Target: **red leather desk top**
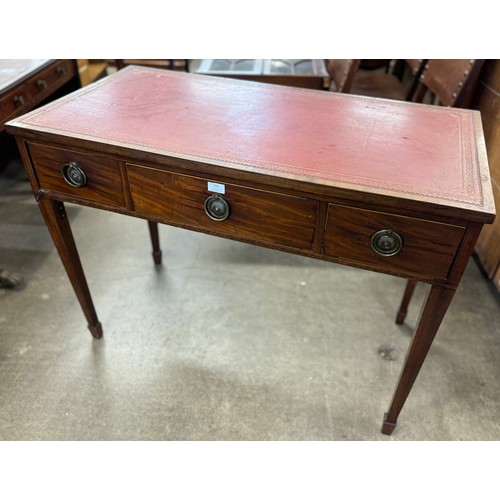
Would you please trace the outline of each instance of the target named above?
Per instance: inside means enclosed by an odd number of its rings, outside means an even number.
[[[16,127],[47,131],[57,134],[130,147],[177,157],[335,186],[445,204],[451,202],[469,209],[491,212],[491,190],[479,114],[475,111],[429,106],[244,81],[135,67],[129,67],[104,80],[11,122]]]

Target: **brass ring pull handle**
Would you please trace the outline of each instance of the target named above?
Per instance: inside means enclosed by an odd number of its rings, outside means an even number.
[[[47,88],[47,81],[43,79],[41,79],[37,81],[37,85],[40,90]]]
[[[221,197],[217,195],[210,195],[205,201],[204,206],[206,214],[212,219],[218,221],[222,221],[226,220],[229,216],[230,212],[230,208],[228,202]]]
[[[85,186],[87,183],[87,177],[85,173],[77,163],[73,162],[70,162],[65,164],[61,170],[64,179],[67,183],[73,187],[79,188]]]
[[[394,256],[398,254],[403,247],[403,241],[400,235],[394,231],[390,229],[385,229],[377,232],[372,236],[371,241],[371,246],[374,251],[379,255],[387,257]]]

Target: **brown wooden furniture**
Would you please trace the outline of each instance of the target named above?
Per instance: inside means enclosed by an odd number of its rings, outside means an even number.
[[[350,59],[341,59],[333,60],[327,60],[327,69],[331,77],[329,90],[342,93],[350,93],[354,78],[358,70],[360,64],[360,60]]]
[[[6,121],[29,111],[44,102],[72,91],[81,86],[75,61],[71,60],[25,59],[0,59],[0,170],[8,163],[12,154],[17,154],[13,149],[10,138],[6,137],[4,130]],[[15,287],[21,283],[21,277],[16,273],[0,268],[0,287]]]
[[[480,79],[473,107],[481,112],[491,174],[494,198],[498,206],[500,202],[500,60],[486,60]],[[476,253],[486,274],[500,292],[500,221],[498,217],[493,224],[485,227],[478,240],[476,247]]]
[[[70,85],[66,92],[74,90],[79,87],[78,73],[75,61],[71,60],[24,59],[9,59],[0,61],[0,133],[4,128],[5,122],[30,110],[54,95],[58,92],[62,95],[61,88]]]
[[[19,153],[16,149],[13,139],[4,132],[5,124],[8,120],[21,115],[49,101],[73,91],[80,87],[80,82],[76,60],[23,59],[2,59],[0,63],[0,170],[14,157],[18,157]]]
[[[431,102],[445,106],[466,108],[470,107],[480,71],[485,60],[471,59],[462,60],[456,59],[449,60],[445,59],[429,59],[426,63],[413,97],[413,100],[417,102]]]
[[[102,331],[83,272],[64,207],[67,201],[149,220],[157,263],[160,257],[156,231],[158,222],[316,258],[399,276],[431,285],[381,432],[390,435],[458,285],[483,224],[492,222],[495,214],[479,112],[413,104],[182,73],[129,67],[75,94],[9,123],[8,131],[15,134],[37,200],[94,337],[101,337]]]
[[[470,107],[471,102],[480,71],[485,60],[465,60],[425,59],[417,60],[411,59],[395,61],[393,72],[359,69],[361,60],[327,60],[327,67],[332,79],[330,90],[340,92],[375,97],[442,105],[453,107]],[[410,70],[405,73],[404,68]]]
[[[159,59],[116,59],[112,60],[106,60],[115,65],[118,70],[122,69],[127,66],[132,65],[143,66],[161,69],[177,70],[182,71],[188,71],[189,61],[186,59],[171,59],[167,60]]]
[[[406,59],[394,60],[392,72],[360,69],[361,60],[335,60],[329,59],[326,64],[332,79],[330,90],[367,96],[429,103],[453,107],[469,107],[484,60]]]
[[[107,61],[100,60],[82,59],[78,59],[77,62],[81,84],[82,86],[86,86],[103,77],[107,75],[108,65]]]
[[[411,86],[407,94],[407,100],[421,103],[425,102],[450,107],[469,107],[471,102],[481,68],[485,60],[461,60],[457,59],[451,60],[438,59],[428,60],[415,60],[407,59],[406,63],[409,67],[413,77]],[[407,284],[401,309],[398,315],[397,322],[402,323],[406,314],[406,309],[414,291],[416,282],[409,280]],[[369,95],[378,96],[374,93]]]
[[[406,94],[408,100],[414,100],[417,102],[423,102],[414,98],[418,84],[426,67],[428,59],[406,59],[404,60],[396,60],[394,67],[394,74],[401,80],[408,90]]]
[[[412,101],[422,103],[424,102],[453,107],[469,107],[480,71],[485,60],[440,60],[414,59],[396,60],[393,70],[394,74],[371,70],[360,70],[361,60],[327,60],[327,67],[332,79],[329,90],[339,92],[381,98]],[[402,323],[406,315],[408,306],[414,291],[416,282],[409,280],[404,294],[404,298],[396,322]],[[479,242],[479,251],[481,252],[483,237]]]
[[[329,76],[324,61],[319,59],[203,59],[196,73],[215,76],[222,76],[268,83],[272,83],[305,88],[320,89],[328,88],[329,82]]]
[[[424,65],[424,61],[415,59],[401,60],[397,61],[396,73],[392,73],[372,69],[366,70],[361,68],[361,59],[327,59],[327,67],[331,77],[330,88],[331,91],[389,99],[395,99],[401,101],[411,101],[414,94],[417,83]],[[404,65],[409,66],[412,77],[409,82],[406,79],[402,80]],[[365,66],[370,66],[366,61]]]

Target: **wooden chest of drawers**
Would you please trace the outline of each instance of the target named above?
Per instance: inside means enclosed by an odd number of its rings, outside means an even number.
[[[492,222],[495,214],[479,114],[473,111],[426,106],[149,69],[130,67],[85,89],[8,124],[8,130],[16,136],[38,202],[95,338],[102,334],[64,209],[64,202],[73,202],[149,220],[156,258],[159,254],[155,223],[159,222],[312,257],[405,277],[412,283],[422,281],[432,284],[390,407],[384,419],[383,432],[390,434],[456,289],[483,224]]]

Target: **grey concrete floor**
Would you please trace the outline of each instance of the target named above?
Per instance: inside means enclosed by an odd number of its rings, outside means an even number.
[[[164,263],[158,267],[153,264],[146,221],[68,204],[67,209],[96,308],[104,329],[104,339],[92,340],[82,313],[39,212],[21,166],[17,165],[3,172],[0,178],[0,266],[23,275],[23,286],[12,290],[0,289],[0,440],[365,440],[500,440],[500,310],[497,296],[472,260],[391,438],[380,433],[383,414],[387,410],[427,286],[419,283],[405,325],[397,326],[393,321],[406,283],[402,279],[310,259],[165,226],[159,227]],[[391,354],[384,359],[378,352],[381,347]]]

